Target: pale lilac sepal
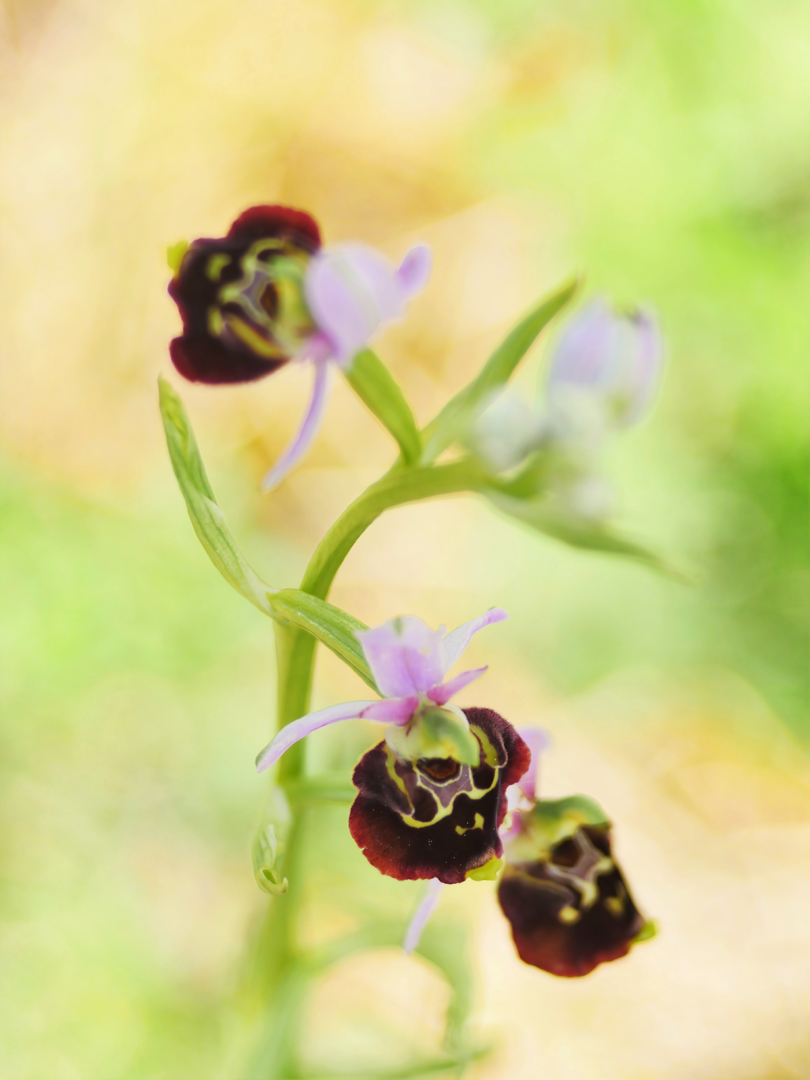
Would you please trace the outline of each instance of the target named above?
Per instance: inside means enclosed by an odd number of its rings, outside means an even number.
[[[605,384],[614,344],[615,317],[603,298],[595,298],[569,324],[557,342],[553,355],[548,382],[549,395],[553,398],[556,391],[567,386],[597,387]]]
[[[461,673],[452,679],[427,691],[427,697],[437,705],[442,706],[462,689],[483,675],[487,669],[487,665],[476,669],[471,669]]]
[[[344,703],[313,712],[284,726],[267,746],[261,751],[256,760],[257,771],[261,772],[273,765],[292,745],[316,730],[343,720],[361,717],[365,710],[381,703],[375,700],[363,700]]]
[[[538,728],[524,728],[517,731],[520,736],[529,747],[531,754],[531,761],[528,769],[514,787],[518,787],[529,800],[535,801],[538,782],[540,761],[542,754],[550,746],[550,738],[547,732]]]
[[[378,627],[357,634],[377,686],[385,697],[404,697],[414,694],[424,693],[441,682],[446,669],[442,663],[441,643],[444,632],[443,628],[434,631],[422,620],[413,616],[404,616],[388,621]]]
[[[437,904],[444,885],[438,878],[432,878],[425,886],[421,900],[407,929],[403,943],[403,949],[406,954],[411,954],[418,946],[425,927]]]
[[[407,723],[413,716],[419,705],[419,699],[417,695],[407,697],[386,699],[376,702],[367,708],[360,714],[360,718],[401,725]]]
[[[380,253],[362,244],[347,243],[323,247],[310,261],[304,284],[306,300],[315,323],[331,344],[333,357],[339,364],[345,364],[366,345],[384,323],[403,315],[406,303],[425,283],[429,274],[429,254],[421,246],[408,253],[399,268],[395,269]]]
[[[289,473],[304,455],[314,439],[321,424],[329,390],[330,372],[329,364],[324,360],[313,361],[314,373],[314,383],[309,405],[297,434],[270,471],[266,475],[262,482],[262,490],[268,491],[277,486]]]
[[[409,298],[415,296],[424,289],[430,277],[433,261],[431,248],[425,244],[418,244],[409,250],[401,262],[396,274],[405,296]]]
[[[494,623],[500,622],[508,618],[508,614],[502,609],[494,607],[490,609],[481,616],[462,625],[446,635],[441,645],[443,669],[443,673],[448,672],[468,646],[473,635],[481,629]]]

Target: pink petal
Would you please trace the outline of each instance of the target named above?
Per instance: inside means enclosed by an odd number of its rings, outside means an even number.
[[[452,679],[427,691],[427,697],[437,705],[443,705],[462,689],[477,679],[487,670],[487,666],[476,669],[471,669],[461,673]]]
[[[403,259],[396,273],[404,294],[408,298],[415,296],[424,289],[430,276],[432,265],[432,250],[427,244],[418,244],[409,250]]]
[[[425,692],[440,683],[444,673],[441,649],[443,630],[433,631],[421,619],[411,616],[402,616],[388,621],[380,626],[357,634],[377,685],[384,696],[391,698],[401,698]]]
[[[257,771],[261,772],[273,765],[291,746],[309,734],[321,728],[343,720],[361,717],[365,710],[380,703],[372,700],[362,700],[349,702],[329,707],[306,715],[283,727],[269,744],[261,751],[256,760]]]
[[[315,437],[322,421],[323,414],[328,395],[330,372],[328,364],[324,359],[313,363],[315,373],[312,393],[307,411],[297,434],[278,460],[262,481],[262,490],[268,491],[277,486],[289,473],[304,455]]]
[[[403,944],[404,953],[410,954],[417,948],[423,931],[431,915],[437,904],[444,885],[438,878],[433,878],[427,884],[424,890],[422,898],[407,929]]]
[[[469,644],[472,637],[477,631],[488,625],[502,621],[509,617],[503,609],[497,608],[491,608],[483,615],[460,626],[446,636],[441,645],[443,669],[442,675],[448,671],[460,657]]]
[[[550,746],[550,738],[547,732],[538,728],[524,728],[517,731],[520,736],[529,747],[531,752],[531,761],[527,771],[515,786],[519,787],[526,797],[533,802],[536,798],[536,791],[538,780],[538,773],[541,755]]]
[[[559,339],[554,350],[548,381],[549,396],[553,399],[557,391],[570,385],[599,387],[603,382],[615,348],[615,318],[610,307],[602,297],[593,300],[570,322]]]
[[[335,359],[340,363],[345,363],[367,344],[383,323],[402,314],[407,296],[393,267],[384,257],[373,249],[359,244],[344,244],[325,247],[313,257],[308,268],[304,286],[307,302],[316,324],[331,342]]]
[[[359,714],[361,718],[402,725],[411,720],[419,705],[419,699],[416,695],[402,698],[386,699],[376,702],[364,710]]]

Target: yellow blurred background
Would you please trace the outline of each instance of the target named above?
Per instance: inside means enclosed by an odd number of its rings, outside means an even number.
[[[579,553],[523,532],[471,498],[391,511],[359,543],[340,573],[332,599],[370,625],[403,612],[452,626],[497,603],[512,615],[473,644],[469,664],[490,663],[486,679],[459,699],[550,730],[554,742],[542,766],[546,795],[584,791],[600,799],[615,823],[617,850],[641,910],[661,923],[660,937],[582,980],[562,981],[519,963],[489,882],[444,891],[436,923],[471,921],[477,974],[472,1029],[494,1051],[468,1072],[477,1080],[777,1080],[810,1076],[810,772],[808,767],[807,354],[810,337],[810,9],[803,0],[229,0],[2,0],[0,7],[0,749],[0,1076],[5,1080],[143,1080],[232,1077],[251,1016],[243,991],[246,950],[268,900],[254,885],[248,850],[263,791],[251,763],[273,729],[274,656],[271,625],[221,581],[194,538],[170,469],[157,413],[156,376],[164,371],[184,396],[222,508],[253,564],[275,585],[295,585],[317,540],[341,509],[393,460],[391,440],[341,381],[316,446],[296,474],[269,498],[257,485],[294,430],[308,392],[308,373],[293,366],[257,384],[226,389],[182,386],[166,355],[180,322],[167,293],[166,246],[182,238],[222,235],[238,212],[256,202],[286,202],[315,214],[328,240],[361,239],[398,258],[417,239],[435,248],[432,284],[377,344],[424,423],[466,381],[524,308],[575,270],[586,273],[585,291],[657,308],[668,340],[668,374],[654,415],[617,445],[611,461],[625,527],[699,571],[691,588],[614,559]],[[427,963],[389,950],[345,960],[317,985],[306,1010],[303,1074],[372,1075],[431,1050],[447,990]],[[307,932],[314,942],[372,908],[407,919],[415,888],[379,878],[351,845],[340,806],[322,823]],[[349,766],[378,733],[358,723],[312,737],[311,758]],[[315,706],[363,695],[355,678],[329,654],[319,658]],[[517,378],[531,393],[554,329]]]

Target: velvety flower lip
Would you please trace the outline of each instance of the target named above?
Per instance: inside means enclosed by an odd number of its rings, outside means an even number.
[[[504,847],[498,831],[507,812],[506,789],[521,777],[529,765],[530,751],[511,724],[491,709],[473,708],[462,710],[479,745],[478,764],[468,765],[449,758],[404,761],[385,740],[363,755],[352,777],[358,793],[349,815],[350,833],[368,860],[383,873],[399,880],[430,879],[453,885],[502,856]]]
[[[610,825],[597,803],[581,795],[559,800],[538,800],[532,812],[521,813],[521,826],[515,838],[506,840],[506,863],[498,890],[498,899],[511,927],[518,954],[524,962],[561,977],[581,977],[591,972],[597,965],[624,957],[647,924],[636,907],[611,848]]]
[[[370,669],[384,699],[353,701],[313,712],[285,726],[257,757],[257,770],[262,771],[274,764],[289,747],[313,731],[333,723],[352,718],[374,719],[401,728],[413,728],[416,721],[424,718],[426,727],[436,729],[436,714],[451,725],[455,715],[441,710],[454,694],[484,673],[485,667],[465,671],[449,681],[443,681],[450,668],[456,663],[476,632],[488,625],[502,621],[509,616],[501,608],[494,608],[447,634],[443,627],[433,630],[420,619],[412,616],[398,617],[358,635]]]
[[[277,205],[252,207],[237,218],[224,239],[197,239],[188,248],[168,291],[178,306],[183,323],[183,334],[171,342],[170,355],[180,374],[191,381],[215,384],[246,382],[263,377],[285,364],[315,328],[303,301],[303,279],[306,266],[321,244],[318,226],[308,213]]]
[[[188,247],[168,288],[181,314],[184,332],[170,343],[170,356],[178,372],[187,380],[214,385],[240,383],[262,378],[292,360],[311,362],[315,368],[312,396],[297,434],[262,483],[265,490],[277,485],[304,455],[318,431],[328,395],[330,361],[346,366],[387,321],[403,316],[408,301],[425,287],[430,273],[432,252],[424,243],[411,248],[397,268],[365,244],[349,243],[322,247],[319,226],[307,212],[279,205],[250,207],[236,219],[223,239],[197,239]]]

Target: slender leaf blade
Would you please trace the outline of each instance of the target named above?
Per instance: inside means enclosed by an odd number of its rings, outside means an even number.
[[[169,452],[175,474],[196,534],[214,564],[229,584],[266,614],[271,614],[268,594],[274,591],[256,573],[244,558],[227,526],[208,479],[195,436],[181,399],[168,381],[160,376],[159,383],[160,407]]]
[[[536,530],[575,548],[630,558],[683,583],[688,583],[691,578],[688,574],[642,544],[620,534],[604,524],[581,522],[563,515],[548,506],[540,499],[521,499],[506,495],[491,488],[483,488],[482,492],[497,509]]]
[[[491,393],[506,382],[542,330],[573,297],[579,286],[579,278],[574,278],[544,299],[517,324],[490,356],[477,376],[451,399],[421,434],[425,445],[421,460],[424,464],[431,462],[461,434],[476,411]]]
[[[356,355],[345,373],[348,382],[364,403],[386,428],[398,443],[405,464],[415,464],[419,459],[422,447],[420,435],[411,409],[401,389],[386,366],[372,350],[364,349]]]
[[[275,617],[304,630],[324,644],[352,668],[375,692],[379,693],[357,636],[358,632],[369,629],[364,623],[331,604],[299,589],[283,589],[271,595],[270,600],[272,613]]]

